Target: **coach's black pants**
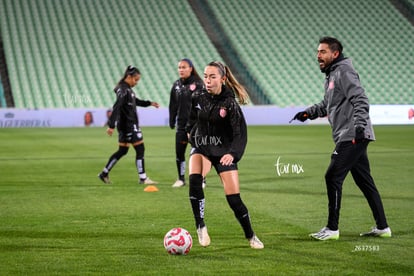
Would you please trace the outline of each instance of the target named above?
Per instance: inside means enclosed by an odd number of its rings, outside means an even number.
[[[349,142],[344,142],[337,144],[332,155],[330,164],[325,175],[328,199],[329,201],[328,205],[329,211],[327,227],[332,230],[337,230],[338,228],[340,210],[342,193],[342,185],[349,171],[350,171],[356,184],[360,189],[367,200],[373,214],[378,229],[383,229],[388,227],[380,195],[376,187],[370,172],[370,167],[367,152],[369,141],[366,140],[356,144]]]

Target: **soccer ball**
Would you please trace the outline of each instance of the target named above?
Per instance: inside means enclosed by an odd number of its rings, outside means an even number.
[[[172,229],[165,234],[164,239],[164,246],[168,253],[172,255],[187,255],[191,249],[192,247],[192,238],[190,234],[187,230],[183,228],[178,227]]]

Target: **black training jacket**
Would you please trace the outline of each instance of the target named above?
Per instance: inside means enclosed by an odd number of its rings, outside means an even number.
[[[189,118],[191,108],[192,94],[195,93],[199,93],[203,88],[203,84],[201,80],[199,80],[193,76],[188,77],[190,78],[184,79],[179,79],[175,81],[172,87],[170,92],[169,113],[169,124],[170,128],[177,127],[177,131],[185,131],[186,126]]]
[[[146,107],[151,105],[151,101],[141,100],[135,97],[135,94],[129,85],[125,82],[121,82],[115,87],[114,91],[117,95],[117,99],[113,107],[112,115],[110,117],[108,121],[108,126],[111,128],[117,127],[118,131],[126,132],[130,132],[137,131],[139,127],[138,115],[136,107],[139,106]]]
[[[241,159],[247,143],[247,129],[245,119],[241,109],[235,98],[233,91],[223,85],[222,92],[218,95],[210,95],[205,89],[202,93],[194,95],[189,122],[187,126],[187,130],[190,134],[190,142],[192,146],[200,150],[202,154],[208,157],[212,156],[216,157],[220,157],[229,152],[234,158],[235,163]]]

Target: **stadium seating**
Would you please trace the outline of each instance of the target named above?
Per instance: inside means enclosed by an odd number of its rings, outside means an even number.
[[[414,7],[414,0],[404,0],[408,3],[413,7]]]
[[[193,60],[200,74],[204,65],[211,60],[223,60],[204,31],[186,0],[163,1],[156,4],[150,0],[102,0],[98,2],[73,0],[61,1],[39,0],[0,0],[0,23],[11,86],[16,108],[38,108],[107,107],[112,105],[115,97],[112,90],[128,64],[136,65],[141,71],[143,78],[135,90],[140,98],[157,101],[164,106],[168,105],[169,91],[173,82],[177,77],[177,63],[180,58],[187,57]],[[318,37],[326,35],[336,36],[343,41],[345,55],[351,57],[372,104],[401,104],[414,102],[413,74],[414,70],[414,56],[411,50],[414,43],[414,27],[394,7],[389,1],[357,0],[327,2],[323,0],[262,0],[258,1],[240,0],[208,0],[209,4],[235,47],[238,54],[273,104],[281,106],[306,105],[319,101],[323,95],[322,85],[324,77],[319,71],[316,61],[316,52]]]
[[[0,80],[0,107],[6,107],[7,105],[6,106],[6,101],[4,95],[4,91],[3,86],[1,82],[1,77]]]
[[[165,106],[168,102],[171,85],[177,78],[177,62],[184,57],[192,59],[197,69],[201,71],[202,66],[212,59],[221,59],[199,24],[186,0],[166,1],[161,5],[156,5],[150,0],[127,0],[123,1],[109,0],[99,1],[99,5],[92,1],[0,0],[0,17],[1,31],[5,46],[12,89],[16,107],[25,108],[68,107],[107,107],[112,105],[115,97],[112,91],[128,64],[133,64],[141,70],[142,78],[138,86],[135,90],[140,98],[156,101]]]
[[[316,61],[316,50],[319,37],[326,35],[336,36],[343,42],[345,55],[351,57],[372,103],[382,104],[387,103],[391,104],[414,103],[413,77],[414,73],[414,56],[410,50],[414,44],[414,27],[387,1],[359,1],[355,0],[327,2],[323,0],[308,1],[300,0],[285,1],[280,0],[247,1],[231,0],[226,1],[212,0],[209,2],[226,32],[238,49],[239,53],[266,93],[272,98],[274,103],[281,106],[300,105],[308,105],[321,99],[323,77],[320,73]]]

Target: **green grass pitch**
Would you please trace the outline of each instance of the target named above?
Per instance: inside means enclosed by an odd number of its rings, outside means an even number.
[[[212,241],[210,247],[204,248],[198,245],[188,194],[188,185],[178,189],[170,187],[176,179],[174,144],[174,131],[164,127],[144,127],[147,173],[153,179],[160,182],[158,192],[148,194],[138,182],[133,149],[120,161],[110,174],[113,185],[105,185],[96,177],[117,147],[117,137],[106,137],[105,128],[37,129],[1,129],[0,137],[0,275],[414,275],[414,192],[413,173],[414,155],[414,126],[375,126],[377,140],[368,147],[372,173],[382,197],[388,220],[394,235],[391,239],[361,238],[358,234],[375,225],[367,203],[349,175],[344,184],[340,226],[341,235],[338,241],[319,242],[310,240],[308,234],[318,230],[326,224],[327,200],[324,181],[324,175],[333,147],[329,126],[251,126],[249,130],[248,146],[239,167],[242,197],[249,210],[254,230],[265,245],[264,250],[252,250],[244,238],[241,228],[227,204],[219,179],[214,171],[209,174],[206,189],[206,221]],[[163,249],[163,237],[168,230],[178,226],[188,229],[194,238],[193,248],[188,256],[171,256]]]

